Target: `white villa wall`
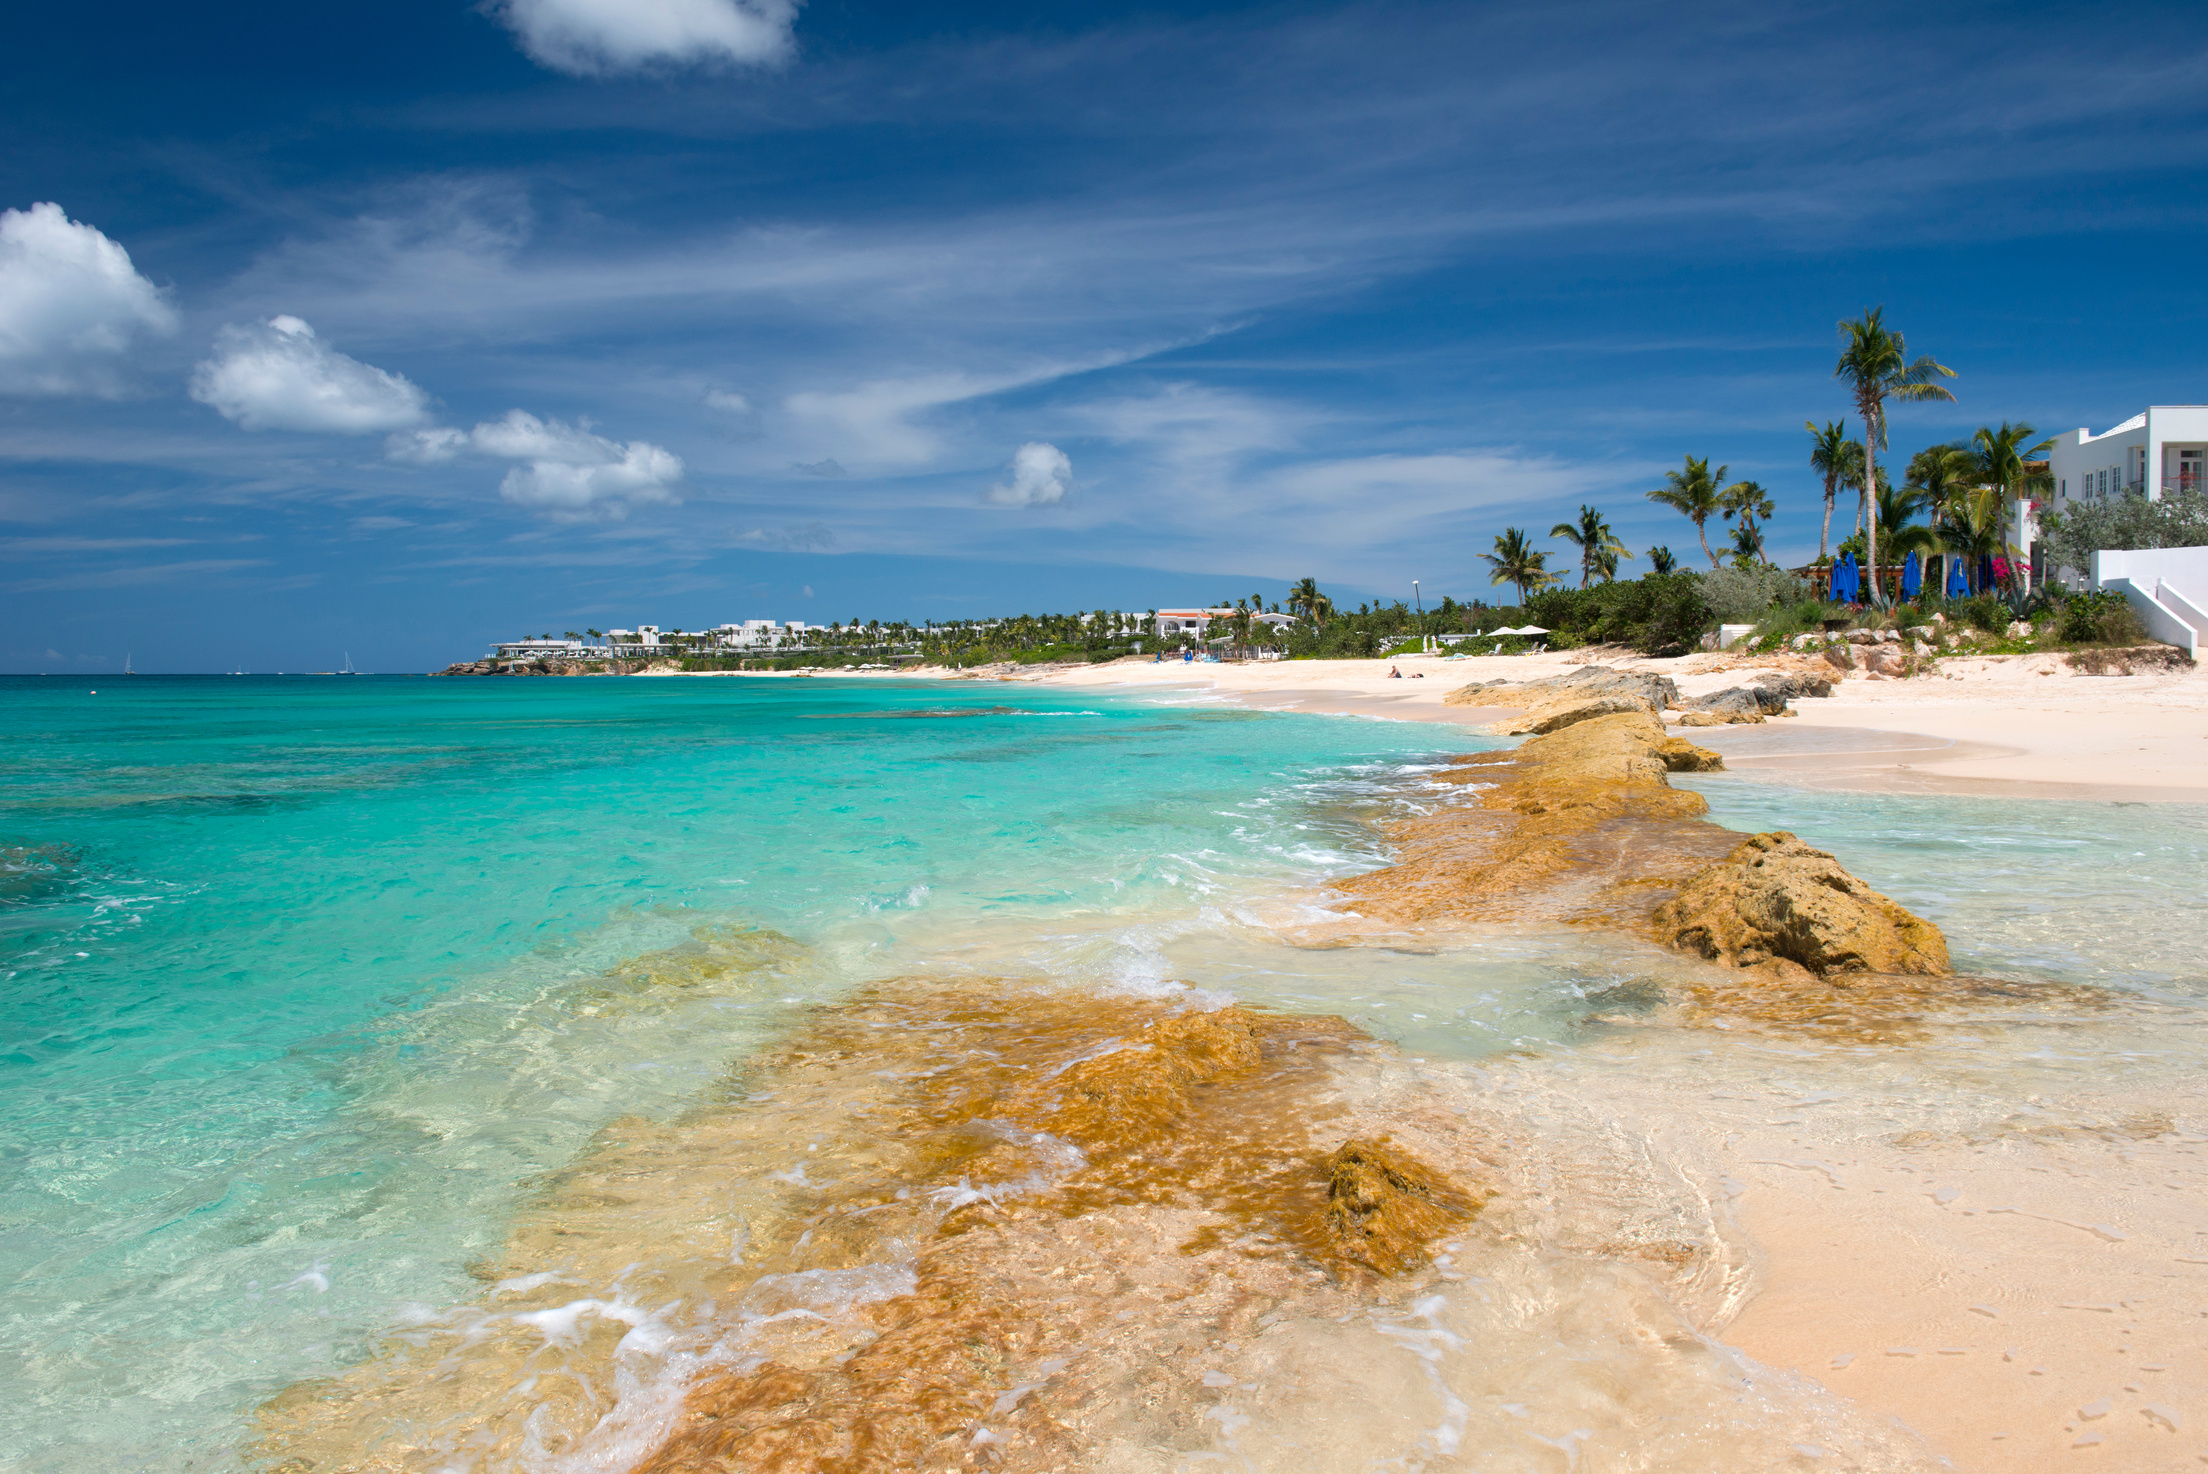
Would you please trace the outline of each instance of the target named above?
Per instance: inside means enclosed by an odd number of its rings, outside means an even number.
[[[2140,616],[2152,638],[2177,646],[2197,658],[2200,645],[2208,635],[2208,547],[2175,549],[2098,551],[2093,557],[2093,577],[2096,588],[2123,593]]]

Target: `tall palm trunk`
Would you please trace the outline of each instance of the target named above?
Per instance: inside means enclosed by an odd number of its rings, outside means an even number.
[[[1836,475],[1827,475],[1825,483],[1822,526],[1820,536],[1819,563],[1825,562],[1828,556],[1830,526],[1834,510],[1836,491]]]
[[[1706,536],[1704,521],[1698,520],[1696,524],[1698,537],[1703,552],[1710,560],[1714,571],[1719,566],[1718,559],[1711,551]]]
[[[1875,503],[1874,496],[1877,484],[1875,456],[1882,406],[1866,399],[1859,403],[1859,411],[1866,424],[1864,481],[1863,485],[1865,566],[1868,574],[1869,601],[1875,608],[1884,602],[1878,576]]]

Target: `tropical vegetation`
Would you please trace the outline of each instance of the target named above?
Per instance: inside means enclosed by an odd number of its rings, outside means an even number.
[[[1843,346],[1833,376],[1847,383],[1864,426],[1862,483],[1865,491],[1866,558],[1872,603],[1882,601],[1876,573],[1879,565],[1875,520],[1869,516],[1868,493],[1876,483],[1878,450],[1887,445],[1886,408],[1887,401],[1916,402],[1939,399],[1953,400],[1955,395],[1936,380],[1955,377],[1955,372],[1926,355],[1910,361],[1902,334],[1884,325],[1882,308],[1872,308],[1859,319],[1839,323]]]
[[[1494,552],[1478,555],[1489,565],[1491,587],[1509,583],[1516,588],[1520,606],[1524,605],[1530,591],[1543,588],[1555,581],[1557,576],[1546,569],[1547,552],[1533,547],[1524,529],[1512,527],[1494,538]]]
[[[1582,504],[1576,522],[1559,522],[1552,528],[1551,537],[1565,539],[1578,548],[1581,568],[1580,587],[1585,588],[1593,577],[1599,575],[1606,581],[1615,579],[1620,559],[1632,557],[1601,514],[1590,505]]]
[[[1709,558],[1713,569],[1719,566],[1718,556],[1711,551],[1706,532],[1707,521],[1722,510],[1718,485],[1728,468],[1722,465],[1712,472],[1707,458],[1698,460],[1690,455],[1685,457],[1682,470],[1665,472],[1665,486],[1646,493],[1649,500],[1672,508],[1688,518],[1694,525],[1704,553]]]

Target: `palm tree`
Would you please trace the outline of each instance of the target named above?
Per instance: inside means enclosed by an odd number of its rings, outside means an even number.
[[[1916,453],[1907,465],[1906,490],[1922,493],[1936,542],[1942,529],[1956,516],[1964,500],[1975,492],[1979,484],[1979,462],[1976,455],[1957,442],[1928,447]],[[1940,552],[1944,543],[1931,551]]]
[[[1730,521],[1736,516],[1740,517],[1745,540],[1736,535],[1735,543],[1736,553],[1753,546],[1752,560],[1762,558],[1763,539],[1758,526],[1759,520],[1768,520],[1775,512],[1775,502],[1758,483],[1748,479],[1728,485],[1719,494],[1719,502],[1726,520]]]
[[[1805,420],[1805,427],[1814,439],[1809,463],[1824,479],[1824,502],[1818,561],[1822,564],[1829,555],[1829,534],[1837,488],[1845,482],[1851,459],[1860,459],[1860,450],[1847,435],[1844,420],[1830,421],[1821,429],[1813,422]]]
[[[1736,567],[1745,568],[1763,560],[1764,550],[1761,530],[1752,521],[1744,520],[1734,529],[1732,546],[1734,550]]]
[[[1717,486],[1728,468],[1720,465],[1712,474],[1707,458],[1699,460],[1687,455],[1684,459],[1684,470],[1665,473],[1666,485],[1647,494],[1649,500],[1668,506],[1688,517],[1694,524],[1704,552],[1710,559],[1714,571],[1719,565],[1719,558],[1710,550],[1705,531],[1706,520],[1720,510]]]
[[[1898,490],[1882,482],[1876,497],[1876,513],[1881,544],[1897,562],[1905,561],[1910,552],[1928,556],[1939,551],[1943,544],[1934,527],[1914,522],[1914,518],[1933,509],[1933,498],[1924,488],[1906,485]]]
[[[1517,588],[1519,605],[1523,608],[1530,589],[1538,589],[1556,581],[1556,576],[1545,569],[1547,551],[1532,548],[1529,538],[1523,529],[1510,528],[1494,539],[1494,552],[1478,555],[1491,566],[1491,585],[1512,584]]]
[[[1992,486],[1975,487],[1963,497],[1940,530],[1941,541],[1947,548],[1964,557],[1966,574],[1974,592],[1984,592],[1977,588],[1979,567],[1984,559],[2001,556],[2007,551],[2002,535],[2003,506],[2000,491]]]
[[[1950,443],[1926,447],[1911,458],[1906,469],[1906,489],[1921,492],[1935,521],[1943,517],[1982,482],[1979,458],[1959,444]]]
[[[1934,381],[1940,377],[1956,377],[1955,372],[1926,355],[1912,362],[1908,359],[1903,335],[1883,325],[1881,308],[1868,309],[1859,320],[1838,323],[1843,346],[1833,375],[1849,383],[1858,414],[1864,423],[1864,484],[1876,485],[1876,450],[1887,443],[1885,408],[1888,399],[1910,402],[1954,399],[1953,392]],[[1880,602],[1875,519],[1866,536],[1866,556],[1872,603]]]
[[[1300,611],[1313,620],[1315,626],[1323,628],[1326,616],[1332,612],[1333,606],[1331,600],[1320,591],[1313,578],[1306,577],[1291,588],[1287,603],[1288,609],[1292,612]]]
[[[2029,446],[2024,445],[2038,432],[2030,425],[2021,423],[2013,426],[2004,421],[1999,430],[1982,427],[1973,436],[1979,480],[1999,492],[2003,538],[2009,533],[2005,522],[2012,502],[2035,491],[2044,491],[2052,479],[2046,469],[2028,470],[2025,463],[2041,460],[2051,452],[2054,442],[2051,438]]]
[[[1619,554],[1631,557],[1600,513],[1589,505],[1582,504],[1577,523],[1556,523],[1550,535],[1571,541],[1579,549],[1582,574],[1582,588],[1586,587],[1590,576],[1602,570],[1607,560],[1606,579],[1614,578]]]
[[[1645,555],[1651,563],[1653,573],[1660,575],[1669,575],[1676,570],[1676,557],[1666,545],[1657,545],[1650,548]]]

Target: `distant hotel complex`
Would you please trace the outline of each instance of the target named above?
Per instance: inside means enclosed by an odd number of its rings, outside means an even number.
[[[497,643],[492,659],[504,661],[646,660],[750,654],[831,645],[880,649],[917,647],[923,637],[947,628],[970,632],[996,629],[1002,620],[956,621],[944,625],[830,626],[757,619],[691,631],[648,625],[577,636],[525,638]],[[1140,633],[1171,645],[1206,642],[1214,624],[1232,621],[1246,613],[1251,622],[1279,629],[1297,623],[1295,615],[1240,610],[1231,607],[1194,607],[1133,612],[1103,611],[1068,617],[1083,625],[1101,619],[1112,629]]]

